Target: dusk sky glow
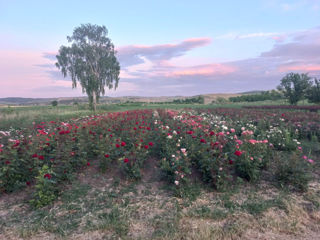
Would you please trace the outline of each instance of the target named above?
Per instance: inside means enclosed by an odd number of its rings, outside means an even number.
[[[90,1],[0,0],[0,97],[66,97],[83,96],[80,87],[72,90],[70,78],[64,78],[55,66],[55,57],[61,45],[68,45],[66,37],[72,35],[73,29],[81,24],[88,23],[107,26],[109,35],[117,50],[117,56],[121,66],[120,82],[117,90],[106,90],[106,96],[170,96],[183,95],[187,96],[210,93],[234,93],[255,90],[267,90],[275,88],[287,72],[308,72],[311,77],[320,77],[320,0],[266,0],[222,1],[204,0],[192,1],[184,0],[166,1],[147,0],[127,1]]]

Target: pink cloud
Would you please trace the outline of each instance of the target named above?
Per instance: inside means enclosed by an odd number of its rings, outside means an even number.
[[[21,97],[29,96],[36,97],[58,97],[62,95],[77,96],[82,95],[81,89],[73,90],[70,81],[61,81],[53,80],[50,76],[47,69],[41,66],[44,65],[52,66],[55,68],[52,62],[47,58],[43,58],[43,52],[22,50],[21,51],[13,50],[0,50],[0,70],[1,74],[0,81],[1,85],[0,92],[0,97],[14,97],[12,96]]]
[[[288,37],[285,35],[277,35],[270,37],[277,42],[282,42]]]
[[[316,71],[320,71],[320,65],[318,64],[314,65],[301,65],[285,66],[280,66],[279,69],[280,72],[295,71],[302,71],[309,72]]]
[[[236,71],[236,68],[232,66],[223,64],[217,64],[209,64],[205,65],[197,66],[186,68],[180,69],[182,70],[172,71],[174,72],[168,74],[168,76],[183,76],[200,75],[204,76],[217,75],[222,75],[231,73]]]

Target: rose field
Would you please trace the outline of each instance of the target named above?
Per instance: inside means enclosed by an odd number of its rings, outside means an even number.
[[[186,108],[182,109],[164,108],[143,109],[108,112],[99,111],[96,115],[81,114],[60,119],[36,118],[16,126],[9,126],[7,120],[0,125],[0,239],[7,239],[176,239],[319,239],[320,229],[320,113],[292,109],[228,108]]]

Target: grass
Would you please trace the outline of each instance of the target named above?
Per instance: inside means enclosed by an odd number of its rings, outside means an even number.
[[[316,217],[319,213],[320,197],[320,187],[319,182],[314,188],[304,194],[289,193],[276,188],[269,184],[265,186],[248,184],[239,189],[237,185],[221,193],[197,183],[185,189],[184,198],[176,197],[172,189],[164,188],[165,183],[158,178],[140,182],[131,182],[119,177],[114,177],[110,172],[102,173],[95,173],[81,172],[65,190],[54,204],[37,210],[29,208],[27,192],[23,199],[7,202],[0,201],[0,238],[7,239],[18,237],[31,239],[35,238],[78,239],[88,239],[88,236],[94,236],[98,239],[221,239],[248,239],[247,234],[254,232],[261,235],[269,231],[275,232],[281,236],[285,233],[294,236],[303,232],[316,231],[318,224]],[[269,235],[264,235],[267,239]]]

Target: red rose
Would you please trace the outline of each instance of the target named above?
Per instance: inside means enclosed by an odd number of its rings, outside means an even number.
[[[149,142],[149,146],[153,146],[154,145],[153,142]]]
[[[44,156],[43,155],[39,155],[38,158],[40,160],[44,160]]]
[[[39,156],[37,154],[33,154],[32,157],[33,158],[35,158]]]
[[[26,183],[27,186],[30,186],[31,183],[28,181]]]
[[[126,157],[124,160],[124,163],[128,163],[129,161],[128,157],[127,159]]]
[[[47,173],[44,175],[44,178],[51,179],[52,178],[51,174]]]
[[[145,145],[144,148],[147,149],[150,147],[147,145]]]
[[[238,150],[236,150],[234,154],[237,156],[241,156],[242,154],[242,152]]]
[[[121,146],[118,144],[116,144],[116,147],[119,148]]]
[[[121,142],[121,146],[126,146],[126,143],[125,142]]]
[[[232,165],[233,164],[233,160],[229,160],[229,164]]]
[[[109,154],[107,154],[103,155],[107,158],[109,158]]]
[[[202,143],[206,143],[206,140],[204,139],[200,139],[201,144]]]
[[[87,166],[90,166],[90,162],[87,162]]]

